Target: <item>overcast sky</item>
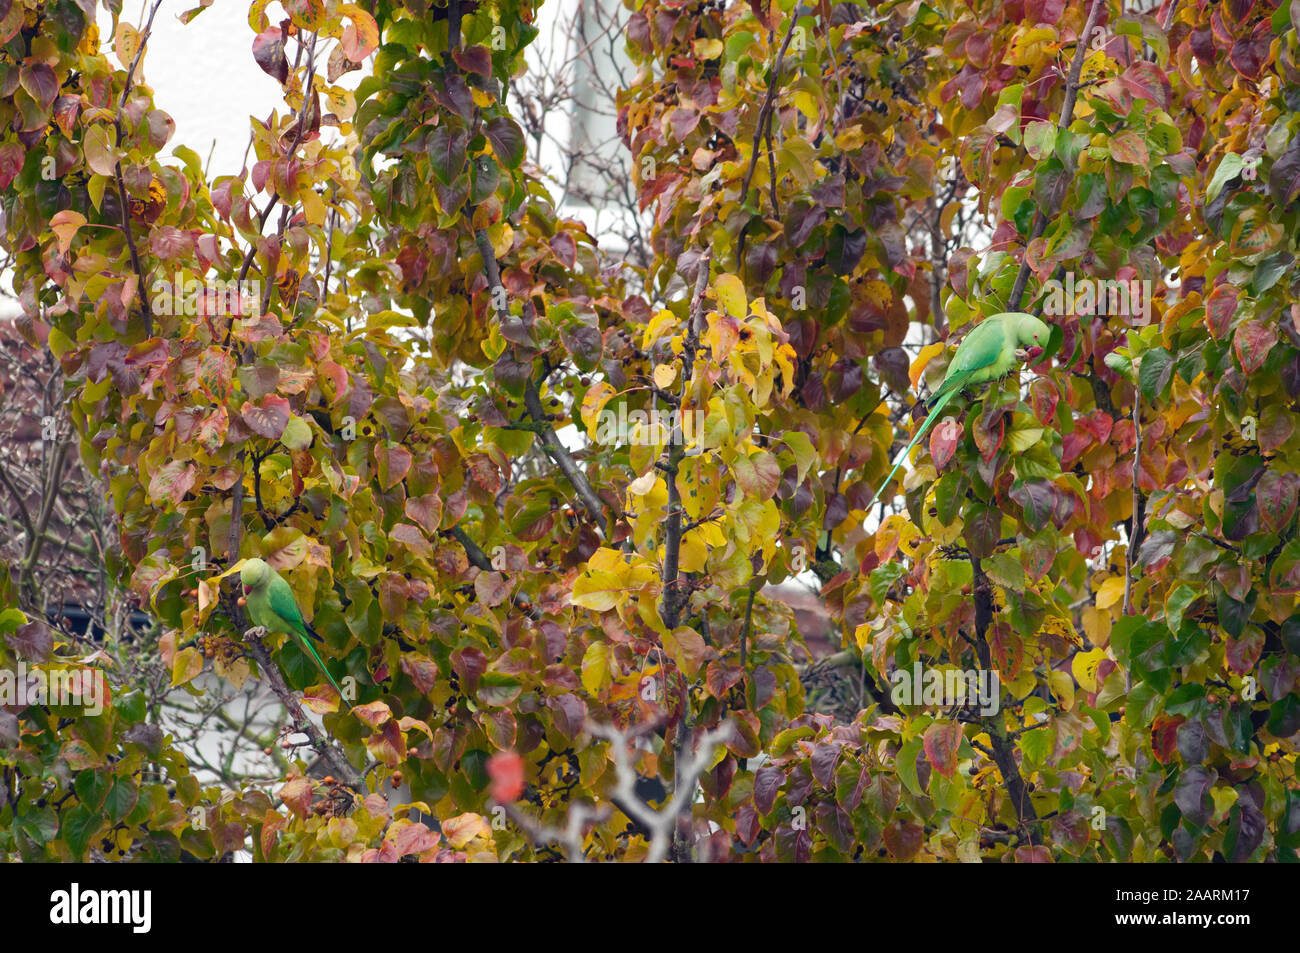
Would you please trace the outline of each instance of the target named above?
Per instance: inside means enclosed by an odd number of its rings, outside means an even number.
[[[177,132],[164,151],[183,143],[196,151],[205,162],[215,141],[215,149],[209,171],[212,176],[238,173],[249,136],[249,116],[265,119],[272,110],[287,111],[278,82],[257,67],[252,56],[253,32],[247,22],[248,3],[243,0],[219,0],[187,25],[180,24],[179,14],[198,5],[197,0],[164,0],[153,24],[153,33],[139,70],[154,92],[155,104],[174,118]],[[121,16],[137,28],[143,24],[139,3],[125,0]],[[101,10],[100,28],[106,44],[111,36],[111,19]]]

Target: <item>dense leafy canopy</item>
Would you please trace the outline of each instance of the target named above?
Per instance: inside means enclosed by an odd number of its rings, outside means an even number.
[[[253,131],[249,174],[211,179],[133,72],[147,28],[112,9],[113,37],[99,35],[94,0],[0,2],[0,188],[22,334],[60,359],[83,460],[104,478],[120,521],[119,577],[157,617],[174,686],[192,686],[209,653],[222,678],[250,676],[231,566],[260,555],[288,579],[335,675],[358,686],[351,712],[292,645],[272,657],[347,756],[332,785],[295,768],[273,792],[202,787],[130,684],[96,717],[34,706],[0,711],[0,853],[66,860],[105,846],[146,859],[213,858],[250,841],[258,859],[531,859],[548,855],[525,823],[562,827],[578,802],[609,806],[619,752],[591,725],[646,726],[634,766],[669,783],[702,731],[728,724],[672,856],[717,859],[1296,859],[1300,820],[1295,764],[1300,718],[1300,536],[1297,532],[1300,371],[1300,3],[1199,0],[1128,14],[1107,0],[836,2],[628,0],[627,48],[638,69],[618,111],[655,254],[644,275],[606,268],[585,228],[560,216],[532,168],[504,95],[535,32],[532,0],[252,3],[252,61],[284,86],[285,108]],[[957,334],[1003,310],[1045,310],[1064,334],[1053,359],[970,395],[913,458],[896,504],[863,509],[910,426],[905,412],[940,378]],[[793,614],[763,588],[810,571],[865,696],[848,716],[806,711]],[[1000,709],[894,703],[891,674],[923,668],[998,672]],[[1149,282],[1148,314],[1055,313],[1050,281]],[[16,609],[0,610],[3,662],[94,667]],[[583,845],[590,858],[644,858],[649,845],[614,807],[598,815]],[[686,435],[646,429],[597,441],[602,411],[621,407],[703,422]],[[224,287],[187,308],[153,288],[176,279]],[[377,793],[398,777],[433,827]],[[511,823],[493,824],[495,804],[523,792]],[[373,69],[352,93],[337,80],[369,58]]]

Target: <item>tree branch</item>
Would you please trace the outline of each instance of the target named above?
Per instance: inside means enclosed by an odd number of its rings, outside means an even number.
[[[137,290],[147,337],[152,337],[154,333],[151,307],[149,303],[148,283],[133,235],[130,223],[130,208],[122,174],[121,161],[117,159],[114,166],[114,175],[121,209],[122,225],[133,269],[140,285]],[[154,18],[163,0],[155,0],[143,29],[138,36],[138,46],[127,72],[125,83],[114,120],[115,132],[115,149],[120,151],[123,141],[122,113],[133,85],[134,74],[149,38]]]
[[[1065,130],[1070,125],[1080,83],[1081,72],[1089,50],[1088,41],[1105,5],[1104,0],[1093,0],[1086,24],[1077,41],[1077,48],[1068,79],[1058,129]],[[1007,311],[1019,310],[1031,269],[1028,258],[1028,246],[1043,235],[1048,221],[1048,215],[1041,208],[1036,212],[1030,235],[1026,243],[1024,257],[1007,303]]]
[[[320,732],[306,715],[296,694],[289,689],[261,638],[264,633],[259,626],[244,632],[244,640],[249,652],[258,664],[264,680],[288,711],[296,730],[308,736],[311,746],[329,766],[332,773],[344,784],[362,796],[369,793],[362,775],[330,740]]]
[[[1037,817],[1014,755],[1014,742],[1008,736],[1000,711],[982,721],[992,742],[992,755],[1001,775],[1014,810],[1023,828]],[[975,646],[981,667],[988,671],[992,669],[991,653],[986,633],[993,620],[994,610],[992,588],[978,558],[972,558],[974,585],[976,642]],[[1032,843],[1038,843],[1039,837],[1036,831],[1029,829],[1028,835]]]
[[[739,203],[744,204],[762,151],[763,139],[770,121],[774,106],[777,84],[784,65],[784,56],[789,46],[802,9],[799,4],[791,12],[791,20],[779,50],[769,78],[766,94],[759,113],[753,140],[749,164],[741,185],[739,196]],[[742,261],[745,243],[745,234],[742,230],[737,247],[737,262]],[[773,200],[775,207],[775,180],[772,184]]]

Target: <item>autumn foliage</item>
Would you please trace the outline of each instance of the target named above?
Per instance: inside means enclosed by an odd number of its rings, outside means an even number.
[[[1295,860],[1300,841],[1296,756],[1300,730],[1300,403],[1300,3],[1172,0],[1138,13],[1113,0],[905,2],[626,0],[633,82],[619,95],[619,129],[653,238],[648,269],[612,268],[582,224],[560,215],[533,167],[504,93],[536,32],[533,0],[252,3],[249,62],[284,85],[284,109],[254,125],[248,169],[210,179],[133,71],[149,28],[112,9],[113,36],[99,34],[94,0],[0,2],[0,188],[21,334],[59,359],[82,462],[102,479],[121,528],[112,571],[157,620],[156,648],[178,692],[209,668],[225,679],[265,678],[268,659],[325,727],[315,740],[330,780],[300,759],[277,785],[202,786],[133,685],[114,683],[110,709],[95,717],[35,706],[0,709],[0,855],[78,859],[112,841],[112,857],[211,859],[247,846],[258,860],[536,860],[564,853],[535,833],[591,808],[579,849],[593,859],[643,859],[650,845],[614,798],[619,759],[694,801],[672,833],[673,860]],[[1012,310],[1042,312],[1063,333],[1051,359],[959,400],[870,513],[865,508],[962,334],[981,318]],[[288,579],[336,678],[357,686],[351,712],[293,645],[247,650],[231,565],[261,556]],[[797,576],[816,585],[861,704],[831,713],[807,711],[803,641],[792,612],[766,588]],[[102,666],[104,661],[26,616],[0,576],[3,665]],[[922,669],[997,672],[1000,705],[897,703],[894,673]],[[1050,307],[1052,281],[1149,289],[1141,309]],[[193,308],[153,308],[155,281],[222,286]],[[679,421],[595,440],[604,413],[623,408]],[[726,727],[697,781],[677,770],[708,730]],[[370,72],[352,93],[337,81],[363,63]],[[638,738],[625,753],[597,724]],[[412,804],[384,799],[400,783]]]

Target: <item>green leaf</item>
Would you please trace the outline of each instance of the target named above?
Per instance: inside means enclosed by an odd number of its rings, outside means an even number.
[[[923,741],[922,737],[916,737],[903,744],[896,758],[895,764],[897,773],[904,786],[911,792],[919,797],[924,797],[925,793],[919,782],[916,761],[923,748]]]
[[[61,837],[76,858],[81,859],[86,856],[92,839],[108,820],[104,815],[81,804],[77,804],[62,813]]]
[[[1235,153],[1228,153],[1220,162],[1207,187],[1204,201],[1207,206],[1213,202],[1229,181],[1240,173],[1244,165],[1243,157]]]
[[[431,166],[436,177],[444,184],[451,184],[461,173],[465,167],[468,137],[465,131],[440,125],[429,134],[427,145]]]
[[[112,134],[111,127],[102,124],[92,126],[86,130],[83,141],[83,150],[88,167],[96,174],[104,176],[113,176],[116,168],[117,160],[116,151],[112,144]]]
[[[1147,401],[1154,403],[1162,397],[1172,378],[1173,358],[1164,348],[1158,347],[1144,353],[1141,358],[1139,368],[1139,381],[1143,395]]]
[[[1046,765],[1047,759],[1054,749],[1056,740],[1056,730],[1054,725],[1048,725],[1028,731],[1021,736],[1018,743],[1027,763],[1034,766]]]

